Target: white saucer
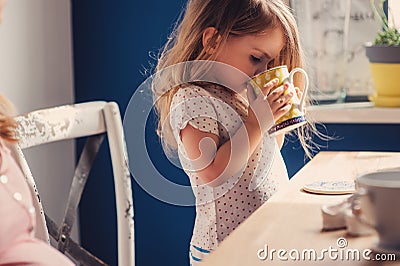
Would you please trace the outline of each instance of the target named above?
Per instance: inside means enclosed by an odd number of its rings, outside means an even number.
[[[304,191],[319,194],[326,194],[333,195],[350,194],[355,193],[355,185],[354,181],[345,181],[341,180],[343,181],[317,181],[310,184],[304,185],[303,188]]]

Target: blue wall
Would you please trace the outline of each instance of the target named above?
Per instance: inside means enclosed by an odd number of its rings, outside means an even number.
[[[400,151],[400,125],[381,124],[381,125],[376,124],[372,125],[366,124],[326,124],[325,127],[318,126],[318,131],[332,138],[330,141],[323,141],[317,138],[312,139],[320,146],[320,151]],[[295,137],[291,137],[289,136],[285,142],[282,152],[285,161],[288,168],[289,176],[294,175],[308,160],[305,156],[300,144]]]
[[[177,18],[185,1],[142,1],[120,0],[113,1],[97,0],[72,0],[72,7],[75,87],[76,102],[96,100],[117,101],[123,114],[131,96],[135,90],[146,78],[142,73],[149,68],[151,60],[148,52],[157,52],[166,39],[173,23]],[[188,248],[194,221],[194,208],[173,206],[159,202],[144,192],[134,181],[133,190],[135,214],[136,265],[188,265]],[[95,254],[100,254],[101,258],[112,265],[116,265],[116,222],[114,218],[115,209],[113,201],[114,194],[109,153],[103,145],[90,176],[81,204],[80,211],[82,238],[83,244]],[[165,159],[154,131],[154,119],[150,117],[147,135],[149,148],[158,166],[172,175],[174,179],[187,181],[184,174],[169,164]],[[78,150],[82,147],[83,141],[78,141]]]
[[[112,1],[98,0],[72,0],[75,92],[77,102],[97,100],[117,101],[123,114],[131,96],[135,90],[146,78],[142,73],[149,68],[151,60],[148,52],[156,52],[164,42],[173,23],[178,16],[185,0],[165,1],[141,1],[119,0]],[[151,197],[133,181],[133,192],[135,213],[136,265],[188,265],[188,245],[192,231],[194,219],[194,208],[170,206]],[[116,265],[116,222],[114,218],[115,209],[113,199],[114,195],[110,161],[108,152],[103,144],[88,182],[81,204],[80,210],[82,241],[84,245],[111,265]],[[400,150],[399,138],[400,126],[336,125],[328,125],[328,134],[339,136],[340,140],[328,142],[328,150]],[[157,166],[178,182],[188,182],[184,174],[170,164],[164,157],[154,130],[154,117],[150,117],[147,129],[147,142],[152,158]],[[284,146],[283,153],[291,176],[304,164],[304,154],[294,139]],[[82,146],[83,141],[78,141],[78,151]]]

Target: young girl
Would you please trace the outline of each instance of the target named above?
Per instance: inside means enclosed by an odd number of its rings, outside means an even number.
[[[189,177],[196,200],[196,217],[189,257],[192,265],[197,264],[241,223],[288,181],[287,171],[279,149],[282,145],[284,136],[270,137],[267,132],[274,122],[287,112],[291,106],[290,100],[294,93],[287,91],[287,85],[276,88],[277,80],[273,80],[262,88],[263,94],[256,97],[246,85],[249,78],[271,67],[282,65],[287,65],[290,70],[295,67],[302,67],[302,55],[295,20],[284,2],[277,0],[189,0],[183,17],[172,34],[159,57],[156,71],[164,72],[153,81],[153,92],[156,98],[155,104],[159,117],[158,133],[164,143],[164,147],[167,153],[177,149],[182,166]],[[196,78],[192,81],[181,83],[186,72],[184,68],[172,68],[177,64],[197,60],[201,62],[215,62],[215,66],[206,68],[212,80],[200,81]]]

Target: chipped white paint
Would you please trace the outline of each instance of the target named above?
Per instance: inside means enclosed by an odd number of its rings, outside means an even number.
[[[98,134],[106,131],[102,112],[102,108],[107,104],[104,102],[92,102],[94,103],[89,103],[74,105],[69,105],[40,110],[16,117],[16,119],[19,125],[18,130],[18,135],[21,136],[20,146],[23,149],[42,144],[62,140],[76,138],[89,135]]]
[[[35,111],[15,118],[19,124],[18,133],[20,140],[20,147],[23,149],[51,142],[87,136],[107,132],[112,163],[115,187],[118,231],[118,265],[134,265],[134,232],[133,205],[130,173],[128,168],[126,146],[123,134],[122,123],[117,103],[93,102],[57,107]],[[35,183],[29,168],[20,150],[16,148],[15,153],[32,190],[37,196],[34,206],[39,214],[38,227],[44,230],[39,232],[43,239],[47,239],[48,235],[46,229],[41,203],[39,199]]]
[[[33,205],[37,213],[36,218],[36,226],[37,224],[36,233],[36,237],[50,243],[49,235],[47,231],[46,223],[45,221],[43,208],[36,184],[21,148],[17,145],[15,145],[10,147],[14,157],[19,165],[25,177],[30,189],[33,196]]]

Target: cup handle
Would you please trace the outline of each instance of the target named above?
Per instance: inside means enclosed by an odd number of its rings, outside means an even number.
[[[349,198],[348,200],[350,203],[350,207],[353,214],[356,220],[365,225],[371,228],[375,229],[375,225],[374,225],[367,221],[367,219],[363,216],[362,216],[359,202],[360,200],[360,198],[367,196],[368,193],[366,189],[362,188],[358,188],[358,191]]]
[[[303,93],[301,98],[300,101],[299,109],[303,112],[305,101],[305,96],[307,95],[309,83],[309,79],[307,74],[306,71],[301,68],[294,68],[290,73],[288,79],[291,84],[293,84],[293,78],[295,73],[298,72],[302,73],[305,79],[305,83]]]

